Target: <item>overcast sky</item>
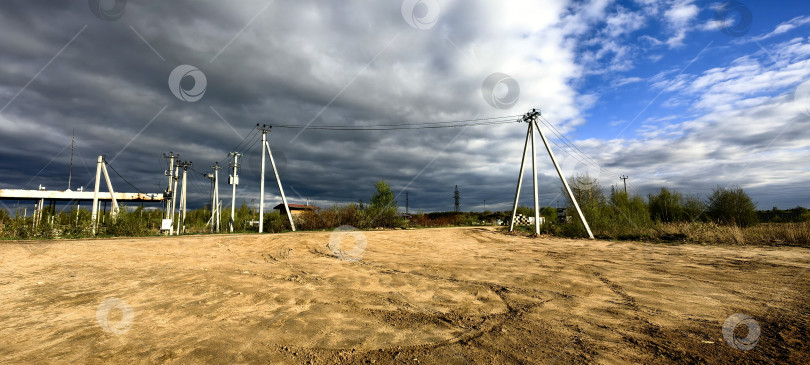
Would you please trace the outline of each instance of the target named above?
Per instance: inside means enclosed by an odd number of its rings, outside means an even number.
[[[92,188],[96,156],[102,154],[131,184],[147,192],[162,192],[167,183],[163,154],[171,151],[194,163],[189,180],[189,205],[197,208],[209,200],[210,182],[202,176],[216,160],[227,165],[227,153],[235,148],[245,153],[237,199],[258,202],[260,147],[253,143],[256,123],[303,126],[412,124],[518,116],[535,107],[568,140],[562,140],[543,124],[565,174],[588,173],[606,187],[621,185],[620,175],[628,175],[630,192],[645,195],[664,186],[704,197],[716,186],[739,185],[749,192],[760,208],[809,206],[810,118],[810,3],[803,1],[706,2],[685,0],[499,1],[392,0],[388,1],[43,1],[19,0],[0,3],[0,188],[67,189],[71,133],[76,137],[72,187]],[[453,210],[453,188],[459,186],[462,210],[509,209],[517,178],[527,124],[515,123],[458,128],[373,131],[339,131],[275,128],[268,134],[290,202],[322,205],[370,199],[375,181],[386,179],[398,193],[408,190],[410,210]],[[559,182],[545,150],[539,149],[541,205],[564,204]],[[271,172],[267,174],[266,196],[271,206],[280,200]],[[223,170],[219,196],[230,200],[227,172]],[[525,176],[522,203],[530,204],[530,172]],[[122,179],[112,177],[117,191],[134,191]]]

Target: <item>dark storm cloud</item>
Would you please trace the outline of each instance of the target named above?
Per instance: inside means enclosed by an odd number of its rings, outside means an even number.
[[[455,47],[475,41],[485,29],[469,19],[484,19],[486,10],[479,5],[451,4],[445,10],[447,15],[433,33],[413,29],[403,21],[399,2],[356,2],[349,4],[300,2],[242,3],[232,9],[215,2],[128,2],[122,18],[108,22],[93,15],[85,2],[4,2],[2,16],[0,89],[5,102],[22,92],[0,115],[3,134],[2,187],[21,188],[52,159],[51,163],[27,187],[65,188],[71,135],[75,130],[77,151],[74,157],[74,187],[91,182],[97,154],[103,154],[133,184],[152,193],[165,186],[163,153],[173,152],[194,163],[190,200],[193,207],[206,203],[208,183],[201,175],[216,161],[222,162],[228,151],[253,132],[255,123],[306,125],[419,123],[518,114],[490,109],[480,96],[480,83],[488,72],[458,73],[459,60],[468,56]],[[503,147],[504,138],[521,141],[521,128],[510,124],[494,134],[491,127],[443,130],[342,132],[306,130],[293,140],[300,130],[275,128],[268,136],[273,149],[283,159],[283,182],[291,187],[287,193],[297,203],[304,197],[326,202],[368,201],[376,181],[386,178],[398,192],[410,183],[411,206],[432,210],[452,209],[452,200],[447,198],[456,184],[464,187],[464,198],[473,201],[487,199],[490,205],[508,201],[517,172],[515,150]],[[176,99],[168,89],[167,78],[174,68],[187,63],[202,70],[208,86],[201,101],[191,103]],[[258,144],[243,159],[244,172],[239,194],[246,199],[258,194]],[[118,190],[133,190],[116,177],[112,178]],[[268,172],[267,192],[275,196],[276,188]],[[488,140],[475,149],[467,145],[471,140]],[[480,163],[493,168],[471,170]],[[500,154],[512,152],[507,161]]]
[[[208,203],[209,181],[202,176],[217,161],[227,168],[226,154],[249,135],[256,135],[255,124],[310,126],[424,123],[522,114],[530,107],[552,108],[561,129],[571,132],[570,123],[580,123],[578,93],[572,89],[584,72],[575,62],[575,43],[562,28],[577,32],[575,24],[559,24],[560,14],[540,17],[526,9],[537,3],[522,3],[509,10],[507,5],[488,2],[442,1],[440,18],[431,29],[416,29],[404,22],[399,1],[316,2],[283,0],[270,2],[129,1],[121,18],[110,22],[93,15],[86,2],[13,1],[0,4],[0,107],[7,105],[0,114],[1,188],[34,188],[41,184],[53,189],[66,188],[70,135],[76,133],[73,187],[92,181],[97,156],[102,153],[133,184],[149,192],[158,192],[166,186],[164,153],[172,151],[193,162],[189,203],[193,208]],[[334,131],[273,128],[268,137],[279,164],[287,194],[295,204],[310,198],[320,205],[370,199],[375,181],[386,179],[397,193],[408,187],[411,209],[451,210],[453,186],[459,185],[463,209],[499,209],[510,207],[527,125],[515,123],[495,126],[397,131]],[[779,120],[781,113],[764,110],[724,118],[702,119],[680,126],[682,134],[675,137],[577,143],[604,168],[595,170],[567,152],[555,151],[567,176],[588,172],[606,186],[619,184],[618,174],[630,173],[631,190],[645,195],[665,185],[691,192],[705,193],[718,183],[728,184],[756,175],[751,184],[782,183],[761,177],[769,139],[789,145],[806,141],[808,130],[799,119],[786,127],[750,128],[757,119]],[[494,109],[482,98],[482,81],[495,72],[511,75],[520,85],[520,102],[509,110]],[[199,102],[178,100],[169,89],[169,75],[179,65],[192,65],[205,75],[207,87]],[[258,197],[260,147],[256,143],[238,148],[245,153],[238,197],[248,202]],[[539,145],[541,204],[553,206],[560,197],[560,182],[543,148]],[[277,189],[269,171],[265,188],[271,205],[277,202]],[[223,199],[229,198],[228,171],[222,169],[220,189]],[[530,173],[525,174],[522,203],[530,205]],[[759,151],[755,162],[739,161],[742,151]],[[566,6],[549,0],[542,8],[565,10]],[[118,190],[133,190],[116,176],[112,177]],[[779,154],[783,165],[791,156]],[[194,83],[184,78],[185,89]],[[404,207],[404,194],[397,199]]]

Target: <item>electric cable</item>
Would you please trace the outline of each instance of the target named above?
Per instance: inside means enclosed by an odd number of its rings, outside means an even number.
[[[133,188],[139,192],[143,194],[146,194],[142,190],[136,187],[132,184],[125,178],[119,173],[115,170],[115,169],[110,163],[105,160],[105,164],[111,168],[123,181]]]
[[[491,125],[511,123],[515,122],[514,118],[520,116],[517,115],[513,116],[508,116],[462,120],[439,122],[432,122],[408,124],[390,124],[368,125],[320,125],[316,126],[292,125],[273,125],[271,126],[277,128],[298,129],[329,130],[346,130],[350,131],[373,130],[396,130],[419,129],[450,128],[484,125]]]

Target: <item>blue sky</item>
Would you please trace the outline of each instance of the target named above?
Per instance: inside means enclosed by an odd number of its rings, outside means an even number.
[[[810,5],[806,2],[658,0],[516,1],[409,0],[332,2],[279,0],[139,2],[123,1],[3,1],[0,27],[0,188],[66,188],[70,137],[76,131],[75,181],[90,189],[96,156],[104,153],[132,184],[147,192],[161,192],[166,186],[164,153],[172,151],[195,163],[188,206],[200,207],[210,199],[209,182],[201,176],[215,162],[227,163],[228,152],[236,149],[246,154],[237,199],[248,202],[258,197],[259,149],[255,148],[255,122],[299,127],[273,130],[269,138],[283,168],[282,179],[293,203],[313,202],[322,206],[370,199],[375,182],[385,178],[397,193],[409,192],[411,210],[438,211],[453,209],[453,188],[459,185],[463,210],[500,209],[510,209],[527,125],[516,123],[457,128],[402,131],[329,131],[310,128],[327,125],[384,125],[498,118],[509,120],[538,107],[551,125],[543,125],[566,176],[589,173],[605,189],[621,184],[620,175],[629,175],[630,192],[644,196],[665,187],[705,198],[716,186],[742,186],[762,208],[809,206],[810,153]],[[560,183],[546,154],[539,152],[541,205],[555,205],[560,199]],[[175,70],[204,77],[205,87],[198,90],[190,75],[174,86]],[[527,173],[521,203],[530,204],[530,178]],[[269,187],[265,198],[277,203],[280,195]],[[114,185],[130,187],[114,176]]]
[[[629,137],[640,137],[634,128],[626,128],[628,123],[633,120],[636,127],[662,119],[669,123],[685,122],[701,114],[690,107],[698,97],[673,90],[660,93],[661,89],[655,86],[657,76],[668,77],[681,73],[685,75],[699,75],[710,69],[727,67],[740,57],[751,57],[767,67],[774,67],[770,52],[775,52],[781,43],[800,37],[807,37],[810,24],[802,14],[810,14],[810,3],[799,1],[785,1],[776,6],[772,2],[750,1],[741,4],[748,8],[753,16],[750,28],[743,36],[730,35],[707,26],[714,22],[719,2],[694,2],[694,16],[680,28],[685,30],[683,39],[673,44],[665,43],[672,37],[674,28],[660,17],[647,17],[643,5],[633,1],[624,1],[608,5],[605,13],[639,14],[636,25],[617,39],[619,45],[626,48],[627,57],[608,54],[593,66],[609,70],[612,63],[625,65],[615,72],[588,75],[576,90],[584,94],[593,93],[599,95],[599,101],[587,110],[588,122],[577,131],[577,137],[611,139],[622,133]],[[587,55],[598,52],[602,47],[602,43],[580,47],[579,52]],[[601,28],[596,27],[585,37],[602,37],[607,26],[603,21]],[[787,24],[796,26],[764,39],[758,39]],[[789,91],[789,87],[771,91],[772,95]],[[738,14],[732,14],[732,21],[740,21]],[[663,42],[658,45],[647,37]],[[672,99],[678,99],[678,105],[673,105]]]

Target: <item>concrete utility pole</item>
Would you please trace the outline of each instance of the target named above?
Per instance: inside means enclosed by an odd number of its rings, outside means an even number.
[[[172,192],[172,187],[174,179],[174,165],[175,159],[179,157],[179,155],[175,155],[170,151],[169,155],[163,154],[163,157],[169,160],[168,167],[169,165],[169,170],[164,170],[164,176],[168,176],[169,178],[167,189],[165,191],[166,200],[165,201],[166,207],[164,217],[164,219],[170,219],[170,209],[171,203],[173,199]]]
[[[229,223],[229,228],[230,232],[234,232],[235,220],[235,201],[236,187],[239,183],[238,170],[241,167],[238,161],[239,157],[244,154],[236,152],[232,152],[228,155],[233,157],[233,161],[231,162],[231,166],[233,170],[232,175],[229,176],[229,182],[232,186],[232,194],[231,215]]]
[[[218,166],[218,162],[216,162],[211,168],[215,171],[211,174],[206,175],[213,181],[212,206],[212,215],[211,220],[212,228],[212,232],[219,232],[220,219],[219,208],[218,183],[218,171],[221,167]]]
[[[170,218],[168,218],[172,220],[172,225],[170,231],[170,235],[178,233],[173,231],[174,229],[175,209],[177,201],[177,186],[179,178],[179,173],[180,163],[178,160],[173,169],[173,189],[172,187],[173,194],[171,204],[171,209]]]
[[[183,168],[182,182],[180,190],[180,213],[178,218],[176,234],[186,233],[185,232],[186,207],[187,191],[187,174],[188,168],[192,166],[192,162],[184,161],[177,164]]]
[[[100,185],[100,179],[103,172],[111,198],[112,204],[111,213],[113,217],[117,215],[118,211],[118,206],[114,191],[108,173],[104,156],[100,155],[97,160],[97,169],[93,199],[92,214],[91,213],[92,231],[93,235],[96,235],[99,213],[98,215],[99,206],[98,197]]]
[[[407,190],[406,193],[406,214],[409,214],[409,198]]]
[[[590,228],[572,192],[570,187],[561,170],[551,149],[545,136],[537,123],[537,119],[540,115],[540,112],[533,109],[523,116],[521,121],[529,124],[522,159],[517,187],[515,197],[510,225],[510,231],[514,230],[514,225],[525,164],[525,156],[530,140],[532,147],[532,154],[534,193],[535,223],[535,233],[539,235],[539,226],[540,228],[539,215],[538,186],[537,179],[537,168],[534,131],[536,130],[544,144],[561,181],[585,228],[590,238],[594,238]]]
[[[624,184],[624,191],[626,195],[627,193],[627,186],[626,181],[629,177],[625,175],[623,175],[619,178],[623,180]]]
[[[71,154],[69,168],[69,174],[68,187],[67,191],[71,189],[72,171],[73,156],[74,152],[75,136],[75,129],[73,132],[71,143]]]
[[[292,231],[295,231],[295,227],[286,198],[274,160],[271,150],[267,141],[266,135],[272,126],[263,125],[260,128],[257,122],[257,127],[262,133],[262,154],[261,167],[260,190],[260,206],[259,229],[259,233],[263,232],[264,193],[265,158],[265,150],[269,157],[282,199],[282,203],[285,209]]]

